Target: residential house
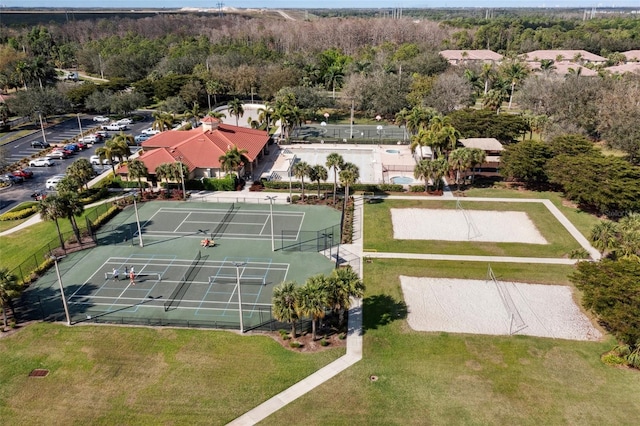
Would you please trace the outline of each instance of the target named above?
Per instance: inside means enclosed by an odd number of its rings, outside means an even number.
[[[562,63],[571,63],[583,65],[587,63],[591,63],[595,65],[600,65],[606,63],[607,59],[584,50],[538,50],[526,53],[523,55],[526,62],[539,62],[543,60],[550,60],[554,61],[556,66]]]
[[[445,58],[452,65],[457,65],[469,62],[486,63],[499,63],[503,58],[503,56],[490,50],[443,50],[438,53]]]
[[[501,142],[494,138],[464,138],[458,140],[465,148],[478,148],[485,151],[486,157],[485,162],[475,167],[475,174],[481,176],[499,176],[499,171],[501,155],[504,150],[504,148]]]

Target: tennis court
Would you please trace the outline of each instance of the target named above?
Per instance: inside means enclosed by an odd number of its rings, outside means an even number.
[[[182,208],[162,207],[142,224],[142,232],[144,237],[162,237],[179,235],[196,238],[206,236],[212,238],[265,240],[270,239],[272,229],[270,208],[262,210],[251,210],[243,209],[238,205],[232,203],[228,208]],[[306,212],[273,210],[273,231],[275,236],[293,241],[297,240]]]
[[[221,260],[209,260],[209,254],[198,251],[193,260],[180,259],[170,255],[110,257],[75,291],[67,297],[71,311],[83,311],[88,320],[116,312],[120,315],[142,314],[146,317],[181,316],[209,322],[239,323],[239,298],[242,303],[243,318],[245,327],[256,326],[270,317],[272,287],[286,280],[290,264],[273,262],[271,258],[228,257]],[[128,271],[135,269],[135,283],[131,284],[124,268]],[[116,278],[112,272],[115,268],[119,273]],[[238,281],[240,285],[240,299],[238,295]]]
[[[263,204],[153,201],[126,208],[96,233],[97,247],[69,254],[60,263],[60,281],[52,269],[29,288],[24,298],[27,314],[36,319],[64,319],[64,313],[60,290],[62,283],[72,323],[95,322],[149,325],[167,325],[240,329],[240,306],[244,330],[273,328],[271,309],[273,287],[286,280],[303,284],[309,276],[320,273],[329,274],[334,267],[338,255],[340,212],[325,206],[273,205],[275,239],[271,240],[270,206]],[[204,236],[215,236],[215,246],[202,247],[200,243]],[[133,268],[135,272],[135,285],[130,284],[127,274]],[[141,238],[135,235],[138,218],[141,225]],[[119,272],[116,280],[113,275],[114,270]]]

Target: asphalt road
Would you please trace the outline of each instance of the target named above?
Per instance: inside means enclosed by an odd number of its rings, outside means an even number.
[[[47,167],[28,167],[34,172],[34,177],[20,184],[16,184],[8,188],[0,189],[0,214],[14,207],[21,202],[31,200],[31,194],[38,192],[46,192],[45,183],[51,176],[65,173],[67,167],[75,160],[79,158],[88,158],[95,154],[95,149],[103,145],[102,143],[90,145],[88,149],[79,152],[64,160],[52,160],[55,166]],[[31,142],[37,140],[43,140],[42,132],[38,130],[31,134],[5,145],[8,160],[13,162],[36,155],[41,149],[31,147]],[[74,118],[45,129],[45,140],[52,145],[61,144],[66,140],[72,139],[80,134],[78,119]],[[149,114],[145,112],[145,120],[133,123],[125,133],[136,135],[142,130],[151,126],[151,119]],[[93,115],[82,115],[79,120],[83,131],[98,127],[99,123],[92,122]],[[109,166],[95,166],[94,169],[99,173],[111,168]],[[110,132],[111,136],[115,132]]]

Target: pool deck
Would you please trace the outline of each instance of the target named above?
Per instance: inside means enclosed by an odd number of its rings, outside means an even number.
[[[288,179],[287,171],[297,150],[317,150],[328,151],[353,155],[361,152],[363,156],[369,156],[371,160],[359,163],[372,168],[368,170],[361,170],[362,183],[389,183],[391,177],[399,176],[412,177],[416,161],[407,145],[368,145],[346,144],[294,144],[281,146],[275,145],[269,146],[270,154],[266,156],[258,167],[254,176],[270,176],[273,180]],[[373,181],[365,176],[373,176]],[[391,153],[386,151],[398,151],[398,153]],[[293,181],[299,180],[292,176]]]

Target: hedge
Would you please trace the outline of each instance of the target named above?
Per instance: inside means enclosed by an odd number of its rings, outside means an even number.
[[[37,204],[31,203],[23,203],[11,210],[1,215],[0,216],[0,221],[4,221],[17,220],[25,218],[31,216],[37,212]]]

